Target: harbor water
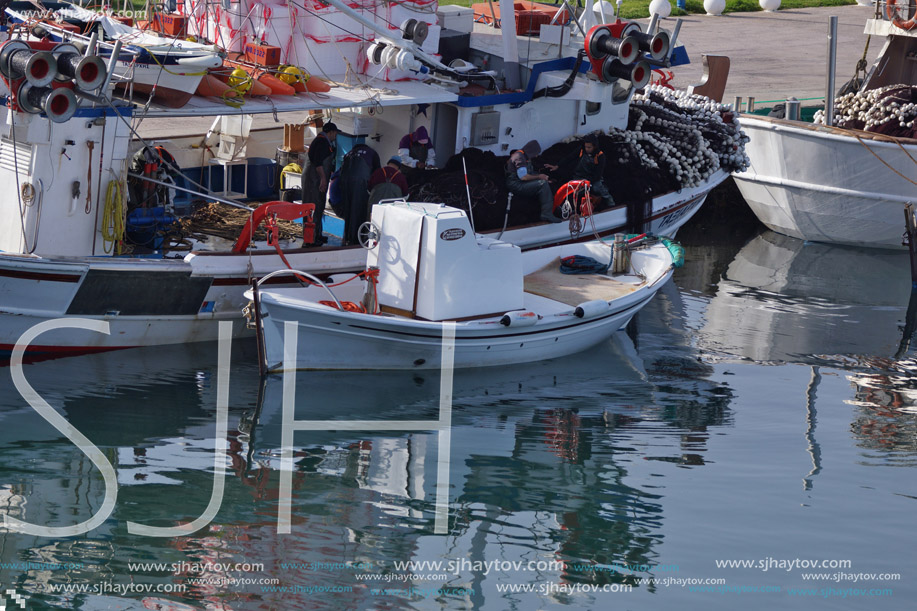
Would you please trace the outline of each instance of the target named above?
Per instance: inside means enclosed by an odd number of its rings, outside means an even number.
[[[440,372],[306,372],[260,380],[253,341],[234,341],[229,368],[220,369],[218,344],[121,351],[35,363],[22,368],[27,384],[92,445],[76,444],[50,425],[14,385],[12,368],[0,368],[0,514],[40,529],[27,535],[10,522],[0,528],[0,607],[34,609],[268,610],[273,609],[635,609],[907,609],[917,597],[912,529],[917,486],[917,361],[910,343],[915,317],[907,253],[800,243],[747,222],[743,203],[729,190],[680,232],[687,264],[622,333],[583,355],[522,366]],[[77,525],[110,510],[106,520],[72,536],[48,536],[51,529]],[[218,435],[223,387],[228,388],[226,436]],[[113,470],[108,479],[89,457],[93,445]],[[164,531],[194,521],[194,533]]]

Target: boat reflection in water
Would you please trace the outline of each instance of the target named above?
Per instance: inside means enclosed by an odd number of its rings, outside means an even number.
[[[685,333],[659,322],[679,294],[671,287],[636,320],[627,333],[578,356],[522,366],[455,371],[451,415],[447,536],[435,535],[437,485],[441,475],[438,431],[307,431],[295,433],[291,534],[277,534],[283,377],[271,376],[259,393],[259,377],[250,345],[236,345],[231,375],[228,451],[216,457],[227,473],[222,505],[212,524],[188,537],[158,539],[128,534],[127,521],[164,527],[195,519],[207,505],[213,486],[217,380],[216,345],[207,343],[188,351],[145,349],[27,365],[24,374],[39,393],[103,451],[117,470],[118,502],[110,520],[84,536],[58,541],[4,531],[0,561],[82,562],[83,568],[64,571],[24,570],[2,575],[3,583],[31,596],[31,602],[64,608],[305,608],[319,600],[314,592],[267,592],[253,581],[233,587],[232,577],[282,585],[322,584],[336,608],[370,608],[380,601],[367,587],[454,589],[450,594],[422,596],[455,608],[503,606],[497,584],[540,582],[626,584],[656,573],[666,497],[650,478],[660,460],[687,468],[704,464],[707,429],[728,423],[729,391],[703,379],[711,372],[692,355]],[[0,475],[4,504],[0,511],[38,525],[61,526],[85,520],[98,510],[105,490],[98,472],[77,448],[57,434],[24,404],[5,375],[0,402]],[[434,372],[297,372],[296,420],[436,420],[440,407],[440,375]],[[472,563],[453,567],[446,579],[411,577],[406,581],[359,581],[354,573],[397,573],[393,561],[462,560],[470,562],[552,561],[597,563],[601,571],[542,565],[538,572],[472,570]],[[102,577],[111,582],[186,587],[182,593],[54,593],[50,588],[63,582],[94,587]],[[538,607],[545,593],[513,593],[516,604]],[[264,564],[242,573],[213,566],[237,561]],[[154,561],[171,565],[157,570],[128,567],[130,561]],[[689,375],[669,376],[680,364],[695,363]],[[341,562],[362,563],[364,570],[342,569]]]
[[[908,253],[805,242],[766,230],[749,241],[726,267],[706,308],[698,330],[698,345],[715,358],[773,364],[790,363],[809,365],[812,369],[806,393],[807,426],[806,435],[813,463],[812,476],[821,471],[821,453],[816,439],[818,386],[822,381],[822,368],[840,369],[854,388],[854,397],[846,401],[858,407],[851,428],[862,448],[912,452],[917,448],[917,367],[910,347],[917,321],[917,298],[911,290]],[[915,465],[912,456],[899,458]],[[806,477],[806,487],[811,486],[811,477]]]
[[[754,238],[738,252],[723,274],[706,311],[705,321],[700,330],[700,341],[703,348],[714,353],[723,353],[762,362],[796,362],[824,364],[836,357],[839,365],[852,355],[895,356],[902,338],[898,328],[904,318],[910,294],[909,260],[906,253],[811,243],[766,231]]]

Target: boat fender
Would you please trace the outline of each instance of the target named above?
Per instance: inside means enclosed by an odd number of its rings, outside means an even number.
[[[533,326],[538,322],[539,318],[535,312],[527,311],[514,311],[512,312],[507,312],[500,320],[500,324],[507,327],[518,327]]]
[[[602,300],[592,300],[579,304],[574,310],[574,315],[579,318],[591,318],[603,314],[611,309],[609,302]]]

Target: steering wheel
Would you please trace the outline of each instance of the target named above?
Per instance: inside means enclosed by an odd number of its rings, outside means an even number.
[[[357,233],[358,243],[365,249],[370,250],[376,247],[379,243],[380,233],[379,229],[370,221],[366,221],[359,226]]]

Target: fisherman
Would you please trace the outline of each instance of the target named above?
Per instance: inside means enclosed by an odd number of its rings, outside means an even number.
[[[540,207],[540,220],[544,222],[557,223],[563,221],[553,214],[553,191],[549,184],[549,177],[542,173],[536,173],[532,160],[541,153],[541,147],[535,139],[525,144],[522,149],[514,151],[510,156],[505,167],[505,176],[507,188],[512,194],[537,199]],[[558,167],[547,164],[543,164],[546,169],[553,171]]]
[[[359,228],[367,219],[369,191],[368,187],[369,181],[374,172],[380,168],[380,162],[378,154],[368,145],[361,143],[356,145],[343,157],[339,181],[340,185],[341,197],[339,207],[335,209],[345,222],[344,233],[344,244],[357,244]]]
[[[368,204],[369,208],[383,199],[389,199],[408,196],[408,183],[401,170],[402,164],[398,156],[394,156],[388,160],[386,165],[376,170],[369,179],[368,187],[370,192]]]
[[[432,145],[426,127],[420,126],[415,131],[404,136],[399,143],[398,154],[403,165],[410,168],[422,169],[435,167],[435,152]]]
[[[335,160],[335,143],[339,128],[332,122],[328,122],[322,127],[322,131],[314,138],[308,149],[307,161],[302,175],[303,203],[315,203],[314,224],[314,243],[305,246],[321,246],[326,240],[323,235],[322,221],[326,203],[326,196],[329,180],[334,170]]]
[[[595,209],[600,210],[613,206],[614,201],[603,181],[606,162],[605,154],[599,149],[597,137],[593,134],[587,134],[583,139],[581,148],[573,176],[574,180],[590,180],[590,192],[593,197],[602,198]]]

